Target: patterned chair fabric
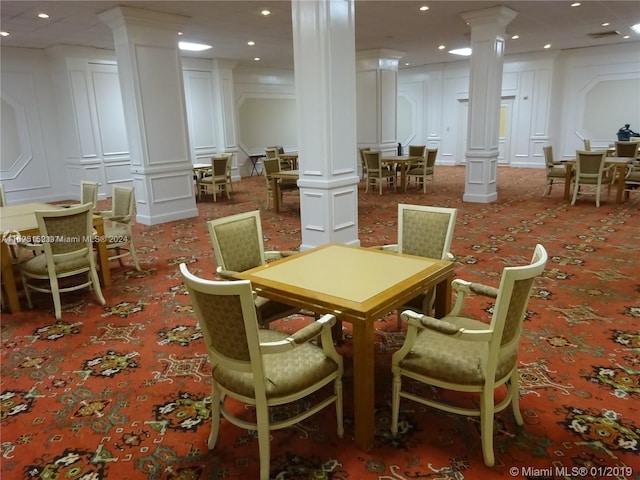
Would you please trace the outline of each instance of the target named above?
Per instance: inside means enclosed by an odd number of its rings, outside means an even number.
[[[235,273],[240,272],[263,265],[269,260],[274,260],[295,253],[287,251],[282,252],[276,251],[265,252],[264,247],[260,211],[258,210],[207,221],[207,226],[213,247],[217,265],[216,273],[222,278],[228,280],[233,280]],[[294,314],[300,310],[295,307],[267,299],[259,296],[255,296],[256,313],[259,325],[266,328],[270,322]]]
[[[232,154],[226,154],[224,155],[211,158],[211,168],[205,175],[196,177],[196,187],[198,191],[198,199],[201,200],[203,192],[205,195],[211,188],[214,202],[217,202],[217,195],[219,191],[224,191],[228,199],[231,199],[230,193],[231,185],[230,175]]]
[[[259,329],[250,281],[213,281],[201,279],[188,272],[185,264],[181,264],[180,269],[190,296],[191,304],[204,336],[212,371],[213,385],[211,399],[212,427],[208,442],[209,449],[215,448],[218,438],[220,415],[238,427],[257,430],[260,459],[260,480],[269,480],[270,452],[269,431],[288,427],[310,417],[335,402],[338,437],[343,437],[342,388],[343,361],[333,345],[331,327],[335,322],[335,316],[326,315],[292,335],[272,330]],[[304,397],[309,398],[309,403],[298,413],[283,419],[270,414],[271,407],[294,402]],[[224,401],[228,398],[256,407],[256,422],[235,415],[236,408],[227,409]],[[309,342],[319,336],[321,347]],[[333,383],[333,389],[322,388]]]
[[[102,293],[96,268],[93,250],[93,228],[92,221],[93,209],[91,203],[53,210],[35,211],[40,238],[44,240],[40,246],[42,251],[31,258],[19,263],[21,277],[29,307],[33,309],[31,291],[49,293],[53,296],[55,316],[61,320],[62,312],[60,294],[89,287],[93,288],[101,304],[106,304]]]
[[[537,245],[529,265],[504,268],[499,289],[454,279],[453,286],[457,293],[456,303],[451,313],[440,320],[408,310],[402,313],[402,317],[409,323],[405,343],[392,357],[393,384],[392,389],[392,435],[397,435],[400,398],[404,398],[452,413],[475,416],[480,416],[481,439],[485,464],[492,467],[495,463],[493,444],[494,414],[511,405],[518,425],[522,425],[523,421],[519,408],[519,373],[517,367],[518,344],[533,284],[536,277],[542,274],[547,260],[547,253],[542,245]],[[472,293],[479,295],[486,293],[496,299],[491,322],[487,323],[461,315],[466,296]],[[463,392],[475,392],[481,395],[480,407],[464,407],[448,402],[445,395],[434,398],[423,396],[424,389],[414,387],[415,381],[444,389]],[[505,384],[508,390],[505,398],[496,405],[494,399],[494,390]],[[406,389],[402,390],[402,377],[413,379]]]
[[[368,190],[371,184],[374,188],[378,186],[380,195],[382,195],[382,188],[385,180],[393,184],[394,192],[396,189],[396,172],[388,169],[383,166],[381,160],[381,152],[377,151],[362,151],[365,160],[367,173],[366,184],[365,194]]]
[[[412,166],[407,172],[408,179],[415,178],[417,182],[421,183],[423,187],[423,193],[426,193],[426,183],[429,178],[434,183],[434,168],[437,156],[438,149],[426,149],[426,160],[416,166]]]
[[[596,206],[599,207],[601,191],[604,186],[607,186],[608,194],[610,193],[610,188],[613,178],[611,174],[611,167],[605,167],[605,151],[576,151],[576,159],[574,171],[574,175],[572,180],[573,190],[571,205],[575,205],[578,194],[586,194],[586,189],[581,190],[580,186],[586,185],[595,187]]]

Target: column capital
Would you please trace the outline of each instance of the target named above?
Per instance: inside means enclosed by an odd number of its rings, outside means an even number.
[[[494,24],[505,26],[509,24],[519,13],[507,7],[501,6],[497,6],[481,10],[463,13],[461,15],[467,24],[472,27],[481,25]]]
[[[370,49],[368,50],[361,50],[356,52],[356,65],[358,70],[371,69],[398,70],[399,60],[405,56],[405,52],[388,49]]]

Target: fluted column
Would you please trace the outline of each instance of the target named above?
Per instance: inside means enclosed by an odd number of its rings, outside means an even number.
[[[506,26],[518,13],[506,7],[499,6],[463,14],[463,19],[471,26],[471,48],[468,126],[468,133],[466,159],[466,173],[464,201],[483,203],[491,202],[497,200],[497,173],[499,129],[504,49],[504,38]]]

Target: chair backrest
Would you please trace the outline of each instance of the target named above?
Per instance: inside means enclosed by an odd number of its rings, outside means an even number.
[[[621,141],[615,141],[615,157],[629,157],[634,158],[638,157],[638,151],[640,147],[640,142],[635,142],[627,141],[629,142]]]
[[[4,186],[0,184],[0,207],[2,207],[7,206],[5,193]]]
[[[117,217],[119,222],[124,223],[130,222],[133,218],[135,213],[135,195],[133,187],[119,186],[114,186],[112,194],[112,216]]]
[[[211,170],[214,177],[223,177],[225,178],[220,180],[220,181],[224,180],[226,183],[227,166],[229,162],[228,158],[225,154],[225,156],[211,157]]]
[[[591,151],[591,146],[590,139],[585,139],[583,140],[584,146],[584,150],[587,151]]]
[[[381,151],[363,151],[367,172],[379,172],[381,168]]]
[[[96,209],[97,205],[99,185],[97,182],[81,181],[81,191],[80,202],[81,204],[90,203],[92,204],[92,208]]]
[[[537,276],[541,275],[545,268],[548,256],[543,246],[538,244],[535,248],[530,264],[516,267],[504,267],[491,321],[489,328],[494,331],[494,337],[489,346],[489,362],[493,363],[493,369],[498,360],[498,355],[503,358],[512,357],[515,364],[519,339],[534,281]]]
[[[218,368],[247,373],[253,373],[252,385],[260,391],[265,389],[265,379],[258,337],[258,324],[251,284],[248,280],[228,281],[216,281],[199,278],[189,272],[185,264],[181,264],[180,269],[189,294],[194,313],[202,331],[210,360],[212,371]]]
[[[576,175],[586,178],[596,178],[602,175],[605,163],[605,151],[582,151],[578,150],[576,153]]]
[[[548,145],[543,147],[543,151],[545,160],[546,167],[547,169],[551,169],[554,167],[554,163],[553,150],[551,145]]]
[[[93,230],[92,220],[93,210],[91,203],[86,203],[76,206],[52,210],[35,211],[40,236],[43,240],[42,245],[50,270],[55,272],[55,264],[69,261],[76,258],[86,258],[92,262],[93,240],[92,236]]]
[[[425,157],[426,147],[425,145],[409,145],[408,152],[408,156],[416,156]]]
[[[260,210],[246,212],[208,221],[207,226],[214,250],[217,266],[224,270],[240,272],[262,265],[266,263],[261,223]]]
[[[457,209],[418,205],[398,204],[398,251],[402,253],[438,259],[444,259],[450,250],[457,213]]]
[[[277,159],[278,157],[278,152],[277,148],[273,147],[269,147],[265,149],[265,155],[267,159]]]
[[[364,152],[366,151],[370,151],[371,150],[370,147],[362,147],[364,148],[359,148],[359,154],[363,171],[364,173],[366,170],[366,161],[364,156]]]
[[[434,167],[436,161],[438,149],[436,148],[434,149],[427,149],[426,152],[426,168],[430,168]]]

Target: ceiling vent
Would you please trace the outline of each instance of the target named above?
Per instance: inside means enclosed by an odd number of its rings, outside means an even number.
[[[596,39],[609,37],[616,36],[620,35],[620,32],[615,30],[612,30],[608,31],[600,32],[596,33],[592,33],[588,34],[590,37]]]

